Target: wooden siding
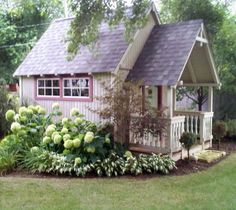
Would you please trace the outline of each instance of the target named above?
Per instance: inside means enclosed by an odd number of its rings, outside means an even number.
[[[123,57],[120,63],[120,67],[123,68],[128,69],[132,69],[137,59],[147,40],[152,30],[156,23],[155,18],[154,20],[153,14],[150,13],[149,18],[148,16],[148,21],[146,25],[143,29],[139,30],[136,35],[133,42],[130,44]]]
[[[51,111],[51,107],[54,102],[58,102],[60,105],[62,113],[63,111],[63,116],[68,117],[69,117],[70,112],[71,108],[75,107],[79,109],[82,114],[84,114],[86,119],[95,122],[99,122],[101,121],[100,117],[96,114],[92,113],[88,108],[89,107],[93,109],[96,109],[101,106],[100,102],[95,100],[95,98],[92,102],[70,101],[63,101],[55,99],[49,100],[36,100],[35,97],[35,81],[34,77],[22,77],[21,80],[21,84],[22,98],[23,104],[38,104],[44,107],[49,112]],[[106,73],[102,74],[94,74],[93,77],[93,95],[94,97],[103,95],[105,91],[103,87],[102,86],[102,81],[110,82],[110,74],[104,74]]]

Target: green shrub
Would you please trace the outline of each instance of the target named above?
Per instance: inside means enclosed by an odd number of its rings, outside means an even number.
[[[17,152],[12,152],[11,150],[7,149],[0,148],[0,174],[2,175],[8,172],[13,170],[14,169],[15,169],[17,162],[18,157]]]
[[[227,128],[227,135],[229,138],[233,138],[236,139],[236,120],[230,120],[226,122]]]
[[[15,98],[17,97],[13,97],[7,90],[5,86],[0,84],[0,138],[7,134],[9,130],[9,127],[10,123],[6,120],[5,115],[5,114],[9,108],[10,109],[16,110],[17,106],[17,102],[18,103]]]
[[[218,149],[220,148],[220,144],[221,140],[226,134],[227,130],[227,126],[225,122],[223,121],[217,121],[213,124],[213,128],[212,131],[214,139],[217,140],[218,144]]]
[[[8,171],[16,167],[26,169],[31,172],[61,174],[81,176],[85,176],[89,173],[95,173],[99,176],[115,176],[127,174],[137,175],[143,173],[161,173],[166,174],[175,167],[175,162],[167,156],[151,155],[152,156],[145,155],[133,156],[131,152],[127,151],[125,152],[123,147],[119,143],[114,143],[112,135],[106,132],[106,129],[100,129],[93,123],[84,119],[79,110],[75,108],[71,110],[71,118],[60,118],[61,114],[59,105],[57,103],[52,105],[53,111],[48,116],[42,107],[38,106],[20,107],[18,114],[11,110],[6,113],[6,118],[12,122],[11,127],[12,134],[7,137],[0,143],[0,147],[3,157],[0,162],[0,169],[3,171]]]
[[[190,153],[189,155],[191,147],[197,143],[197,137],[194,133],[188,132],[184,132],[181,137],[180,140],[180,142],[187,151],[188,155],[188,161],[190,157]]]

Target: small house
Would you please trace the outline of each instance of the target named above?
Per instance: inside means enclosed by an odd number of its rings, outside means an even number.
[[[56,20],[52,23],[13,75],[19,77],[20,90],[19,91],[21,102],[38,103],[50,111],[52,103],[57,102],[59,103],[65,116],[69,115],[70,108],[77,107],[85,115],[87,119],[96,122],[101,120],[98,115],[89,111],[88,107],[95,109],[101,105],[93,97],[100,96],[105,92],[100,81],[110,82],[112,73],[123,75],[123,79],[136,80],[142,80],[148,92],[152,105],[158,108],[167,107],[168,135],[164,138],[154,137],[150,135],[140,139],[130,137],[130,149],[134,151],[167,153],[178,159],[185,154],[179,142],[181,134],[185,131],[195,132],[199,136],[201,144],[197,146],[195,150],[211,147],[212,139],[213,97],[213,88],[221,86],[219,80],[202,19],[170,24],[161,24],[154,5],[147,13],[148,20],[145,26],[136,32],[131,43],[126,42],[124,36],[124,25],[120,24],[111,30],[105,23],[100,26],[99,37],[96,44],[96,53],[92,52],[85,47],[81,48],[79,52],[72,61],[67,61],[67,48],[66,37],[72,18],[68,18]],[[177,86],[196,87],[208,87],[208,110],[204,112],[181,110],[176,110],[176,90]]]

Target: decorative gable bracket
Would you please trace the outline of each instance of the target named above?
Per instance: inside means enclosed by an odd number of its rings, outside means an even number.
[[[209,43],[207,39],[206,33],[205,32],[203,23],[202,22],[200,31],[196,39],[196,41],[199,41],[200,43],[200,45],[202,48],[203,44],[208,44]]]

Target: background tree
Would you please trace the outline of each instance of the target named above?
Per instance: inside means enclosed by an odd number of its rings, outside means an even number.
[[[61,1],[57,0],[48,1],[46,0],[9,0],[7,1],[3,1],[0,7],[0,71],[1,76],[5,79],[8,83],[13,81],[12,75],[15,70],[22,61],[26,55],[48,26],[50,21],[57,17],[61,17],[63,10]]]

